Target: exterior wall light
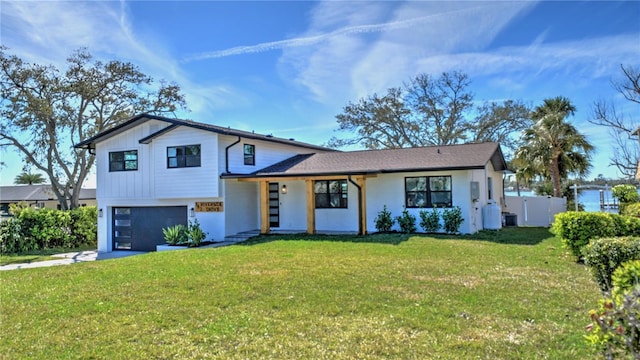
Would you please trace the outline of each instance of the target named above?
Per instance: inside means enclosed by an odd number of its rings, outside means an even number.
[[[195,215],[195,211],[194,207],[191,207],[189,212],[189,216],[192,217],[196,216]]]
[[[287,194],[287,186],[283,184],[281,188],[281,193],[283,194]]]
[[[98,211],[98,215],[99,217],[103,217],[103,210],[101,207]]]

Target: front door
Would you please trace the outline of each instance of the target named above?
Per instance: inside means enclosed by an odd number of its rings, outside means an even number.
[[[269,182],[269,221],[270,227],[274,227],[276,228],[280,227],[279,222],[279,183]]]

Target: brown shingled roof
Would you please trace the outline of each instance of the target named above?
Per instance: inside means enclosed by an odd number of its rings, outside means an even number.
[[[348,152],[334,152],[298,155],[284,161],[247,175],[227,175],[223,177],[258,177],[281,176],[297,176],[347,174],[366,174],[413,171],[455,170],[464,169],[482,169],[490,160],[495,170],[501,171],[507,168],[498,143],[479,143],[471,144],[394,149],[354,151]]]

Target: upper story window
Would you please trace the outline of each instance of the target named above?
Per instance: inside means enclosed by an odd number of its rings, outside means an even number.
[[[245,144],[244,147],[244,165],[255,165],[255,146],[250,144]]]
[[[407,208],[431,208],[435,206],[440,207],[452,207],[452,195],[451,176],[433,176],[429,177],[405,177],[405,204]]]
[[[321,181],[315,181],[314,185],[315,193],[315,208],[348,208],[348,188],[346,180],[323,180]]]
[[[198,145],[177,146],[173,147],[167,147],[167,167],[170,168],[195,167],[201,167],[201,151],[199,143]]]
[[[109,172],[120,171],[134,171],[138,169],[138,155],[137,150],[129,150],[131,151],[109,152]]]

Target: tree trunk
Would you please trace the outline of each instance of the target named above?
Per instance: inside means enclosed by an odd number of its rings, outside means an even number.
[[[553,186],[553,196],[556,197],[562,197],[562,194],[561,183],[559,166],[558,157],[554,156],[552,160],[550,171],[552,184]]]

